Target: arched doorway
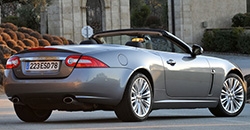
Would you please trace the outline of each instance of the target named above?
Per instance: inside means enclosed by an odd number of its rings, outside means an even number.
[[[99,32],[103,30],[103,26],[104,24],[103,25],[104,11],[105,11],[104,8],[104,4],[103,0],[87,0],[86,7],[87,7],[86,12],[87,10],[87,25],[91,26],[94,30],[95,34],[97,32]]]

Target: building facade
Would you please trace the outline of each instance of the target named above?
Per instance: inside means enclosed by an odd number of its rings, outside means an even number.
[[[54,35],[63,36],[68,39],[70,39],[75,42],[79,42],[84,39],[81,34],[81,30],[83,27],[88,25],[94,28],[94,32],[97,32],[103,30],[117,29],[126,28],[130,28],[130,15],[129,0],[52,0],[52,4],[48,8],[48,33]]]
[[[52,4],[48,8],[48,33],[55,35],[63,36],[76,42],[80,42],[84,38],[81,34],[81,29],[85,26],[89,25],[94,28],[94,31],[97,32],[103,30],[117,29],[126,28],[130,28],[130,9],[129,0],[52,0]],[[175,35],[182,39],[186,42],[192,44],[196,43],[201,44],[201,40],[204,32],[206,29],[215,28],[230,28],[232,23],[231,19],[235,14],[240,13],[246,13],[247,7],[246,0],[179,0],[168,0],[168,5],[169,31],[175,33]]]
[[[232,23],[231,19],[232,19],[235,14],[240,13],[246,13],[247,11],[246,0],[191,0],[168,0],[169,12],[169,31],[172,32],[174,31],[176,36],[177,36],[182,39],[186,42],[191,44],[196,43],[200,44],[203,36],[203,34],[206,29],[219,28],[227,28],[231,27]],[[174,14],[172,13],[173,9],[174,7]],[[173,21],[173,17],[174,15],[174,19]],[[170,5],[173,4],[174,6]]]

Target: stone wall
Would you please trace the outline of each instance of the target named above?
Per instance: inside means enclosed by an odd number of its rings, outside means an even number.
[[[48,33],[54,35],[62,36],[68,39],[70,39],[76,42],[79,42],[83,40],[83,38],[81,34],[81,31],[82,27],[87,26],[87,17],[86,13],[87,5],[86,7],[87,0],[52,0],[52,4],[48,8]],[[130,28],[130,19],[129,4],[129,0],[100,0],[103,7],[102,14],[103,12],[102,19],[103,30],[117,29],[126,28]]]
[[[175,34],[186,42],[191,44],[196,43],[201,44],[201,39],[203,35],[205,29],[214,28],[225,28],[230,27],[232,23],[231,19],[235,14],[240,13],[245,13],[247,9],[246,8],[246,0],[205,0],[174,0],[175,12]],[[87,17],[86,13],[87,5],[86,7],[87,0],[53,0],[53,4],[49,6],[48,11],[48,28],[49,34],[61,36],[65,37],[72,40],[76,42],[79,42],[84,39],[81,35],[81,28],[87,25],[86,17]],[[102,25],[103,25],[102,30],[118,29],[125,28],[130,28],[130,21],[129,0],[100,0],[102,4],[103,8]],[[171,0],[168,0],[169,6],[169,27],[171,33],[172,31]]]
[[[232,24],[231,19],[235,14],[240,13],[244,13],[247,11],[246,6],[246,0],[192,0],[174,0],[175,14],[175,34],[186,42],[191,44],[196,43],[201,43],[201,40],[204,32],[207,27],[207,29],[212,28],[224,28],[231,27]],[[171,0],[168,0],[169,4],[169,28],[171,33],[172,31],[172,23],[171,18],[172,20],[171,9]]]

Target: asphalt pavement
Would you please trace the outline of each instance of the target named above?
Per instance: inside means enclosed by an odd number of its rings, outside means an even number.
[[[53,112],[49,119],[44,122],[40,123],[25,123],[20,120],[16,115],[12,103],[6,99],[5,95],[0,95],[0,130],[249,130],[250,126],[250,121],[249,123],[250,115],[250,104],[246,104],[245,108],[239,116],[231,118],[225,117],[215,117],[210,113],[208,109],[168,109],[156,110],[152,111],[148,119],[142,122],[122,122],[118,119],[113,111],[102,111],[84,112],[80,111],[76,112],[54,111]]]

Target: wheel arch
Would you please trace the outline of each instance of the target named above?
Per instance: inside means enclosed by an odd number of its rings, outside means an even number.
[[[231,69],[227,75],[231,74],[235,74],[239,76],[242,80],[244,82],[244,86],[243,86],[246,92],[246,96],[247,94],[247,83],[244,76],[241,72],[240,70],[236,69],[232,69],[232,71]]]
[[[238,75],[244,82],[244,77],[240,70],[236,69],[232,69],[232,71],[231,69],[227,75],[231,74],[235,74]]]
[[[152,91],[154,95],[154,88],[153,79],[150,73],[148,73],[150,72],[145,69],[141,69],[143,68],[139,69],[135,72],[138,72],[144,74],[148,79],[152,87]]]
[[[154,94],[154,88],[153,79],[149,71],[144,68],[140,68],[138,69],[132,73],[128,80],[129,82],[135,73],[140,73],[145,75],[148,79],[151,85],[153,94]],[[127,83],[126,86],[127,88]]]
[[[151,75],[147,69],[143,68],[139,68],[134,71],[131,74],[128,79],[122,99],[118,105],[114,108],[115,113],[120,120],[125,121],[141,121],[146,119],[149,115],[152,109],[154,92],[153,86],[153,80]],[[136,90],[132,90],[134,82],[138,82],[137,79],[142,77],[144,78],[148,78],[143,80],[147,80],[151,86],[147,86],[148,88],[151,87],[150,90],[142,88],[146,91],[147,95],[150,93],[147,91],[151,91],[151,98],[150,96],[146,96],[145,98],[149,98],[151,103],[145,103],[148,104],[147,107],[143,105],[139,105],[139,107],[142,106],[145,111],[141,113],[142,112],[136,112],[138,111],[134,109],[134,105],[131,104],[134,104],[131,98],[131,92],[134,91],[138,91]],[[137,100],[149,100],[147,99],[141,98],[137,98],[137,96],[132,96]],[[138,103],[141,104],[146,101],[138,101]],[[135,93],[132,95],[140,95],[143,97],[141,94],[136,94],[136,92],[132,92]],[[140,91],[139,93],[141,93]]]

